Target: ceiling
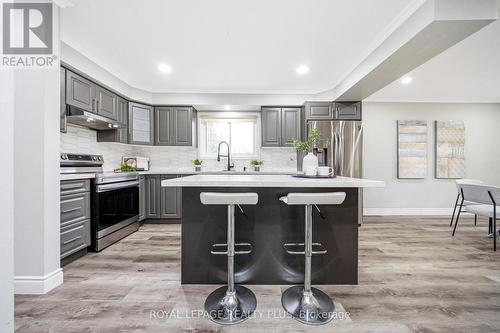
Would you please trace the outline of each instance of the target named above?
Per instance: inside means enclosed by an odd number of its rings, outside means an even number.
[[[145,0],[72,0],[75,6],[61,9],[61,40],[74,48],[133,87],[156,93],[174,92],[205,93],[261,93],[309,94],[321,92],[336,86],[369,52],[378,36],[411,4],[412,0],[272,0],[237,1],[233,0]],[[296,66],[306,64],[311,68],[308,74],[300,76],[295,72]],[[160,73],[157,68],[159,63],[167,63],[173,68],[170,74]]]
[[[375,101],[426,102],[444,102],[469,103],[500,102],[500,21],[497,20],[415,69],[406,75],[413,79],[409,85],[403,85],[397,80],[367,98],[366,101]]]

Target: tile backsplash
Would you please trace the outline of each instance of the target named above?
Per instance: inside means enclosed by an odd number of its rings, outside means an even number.
[[[97,131],[77,126],[69,125],[67,128],[67,133],[61,133],[61,152],[72,153],[87,153],[103,155],[105,162],[103,168],[109,170],[119,167],[123,155],[141,156],[150,157],[151,170],[166,169],[185,169],[192,168],[192,160],[197,158],[198,153],[197,148],[189,147],[147,146],[129,145],[118,143],[109,143],[97,142]],[[264,161],[263,170],[290,170],[296,168],[296,154],[293,148],[260,148],[260,159]],[[203,166],[203,170],[222,170],[227,162],[224,158],[221,162],[211,159],[204,159]],[[249,167],[249,160],[237,159],[231,160],[235,165],[236,169],[241,170],[244,166]]]

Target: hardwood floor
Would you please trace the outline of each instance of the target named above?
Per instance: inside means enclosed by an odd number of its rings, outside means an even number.
[[[368,217],[360,230],[359,253],[359,286],[321,286],[335,301],[339,314],[349,313],[349,318],[336,320],[324,326],[314,327],[302,325],[290,318],[282,318],[280,294],[287,286],[249,286],[257,295],[259,315],[235,326],[220,326],[190,311],[203,309],[204,299],[216,287],[212,286],[180,286],[180,225],[143,225],[139,231],[100,253],[92,253],[64,267],[64,284],[43,296],[16,296],[15,315],[17,332],[107,332],[376,332],[500,332],[500,252],[492,252],[492,240],[486,236],[487,220],[479,220],[476,228],[472,219],[462,218],[453,239],[448,218]],[[184,318],[164,317],[174,313]]]

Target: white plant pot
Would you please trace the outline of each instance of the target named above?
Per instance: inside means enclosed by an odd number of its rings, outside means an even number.
[[[309,152],[303,159],[303,170],[305,175],[309,176],[313,176],[317,175],[317,171],[319,164],[317,156],[316,156],[311,152]]]

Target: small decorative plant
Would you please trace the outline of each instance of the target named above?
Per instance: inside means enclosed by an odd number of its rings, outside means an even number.
[[[315,146],[319,146],[324,145],[329,143],[329,139],[323,139],[317,128],[312,128],[309,133],[307,140],[303,141],[295,139],[292,143],[297,152],[301,152],[306,153],[311,152],[314,147]]]
[[[136,172],[137,170],[137,168],[133,166],[126,164],[122,164],[119,169],[115,169],[115,172]]]
[[[255,171],[260,171],[260,166],[263,165],[264,162],[261,160],[251,160],[250,163],[251,166],[253,166]]]
[[[201,168],[203,161],[204,160],[196,159],[191,162],[193,163],[195,167],[195,171],[201,171]]]

